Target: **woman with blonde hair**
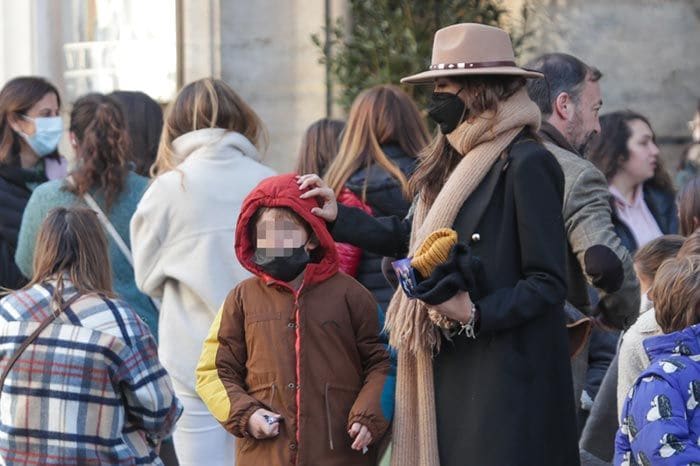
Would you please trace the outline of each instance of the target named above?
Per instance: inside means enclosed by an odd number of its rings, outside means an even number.
[[[430,70],[402,79],[409,83],[434,85],[428,112],[441,130],[420,156],[420,162],[408,185],[416,204],[406,220],[396,216],[376,218],[336,203],[335,191],[315,175],[300,176],[301,197],[319,196],[321,205],[311,211],[331,223],[333,238],[388,256],[410,258],[396,264],[404,286],[395,293],[388,308],[386,324],[392,346],[398,350],[396,402],[392,441],[392,466],[525,465],[557,466],[579,464],[574,402],[564,306],[566,291],[565,255],[566,239],[562,216],[564,178],[560,166],[535,135],[542,116],[525,89],[526,78],[542,78],[542,74],[517,67],[509,35],[501,29],[467,22],[436,31]]]
[[[217,313],[231,287],[250,275],[236,260],[233,252],[234,228],[243,199],[254,186],[275,172],[261,163],[258,151],[265,145],[266,131],[258,115],[222,80],[207,78],[190,83],[183,88],[167,111],[159,150],[152,172],[155,178],[142,199],[131,222],[131,232],[136,283],[147,294],[162,301],[159,323],[159,353],[173,380],[174,388],[186,408],[174,434],[175,449],[181,465],[230,465],[234,460],[234,441],[207,410],[195,391],[195,370],[202,344]]]
[[[361,92],[353,102],[337,155],[328,169],[324,178],[337,195],[339,202],[352,207],[366,206],[366,210],[376,216],[390,216],[405,217],[410,206],[408,179],[415,169],[418,154],[429,142],[428,132],[415,104],[409,96],[398,87],[390,85],[379,85]],[[343,244],[338,251],[341,263],[341,270],[354,276],[371,291],[382,308],[386,309],[393,293],[392,287],[388,284],[381,271],[381,256],[355,248],[349,248]]]
[[[157,454],[159,442],[170,433],[182,410],[173,389],[168,375],[159,362],[155,340],[148,328],[126,302],[116,297],[113,290],[106,239],[96,214],[89,209],[59,207],[50,211],[38,232],[33,263],[33,275],[28,285],[0,300],[0,359],[3,372],[0,381],[3,408],[0,412],[0,451],[4,465],[46,464],[77,465],[94,464],[162,464]]]

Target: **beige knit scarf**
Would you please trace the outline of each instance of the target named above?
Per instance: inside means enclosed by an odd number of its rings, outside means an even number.
[[[428,316],[429,307],[417,300],[409,300],[399,288],[393,297],[388,309],[386,328],[390,334],[390,343],[398,349],[398,365],[396,395],[396,407],[393,428],[392,466],[439,466],[436,425],[432,358],[433,352],[439,349],[440,332]],[[463,157],[451,174],[432,205],[427,205],[420,196],[414,213],[409,250],[409,257],[430,233],[440,228],[452,227],[459,210],[509,144],[526,125],[536,131],[539,127],[540,115],[539,109],[529,98],[525,89],[521,89],[507,100],[500,103],[496,113],[491,112],[465,122],[447,136],[449,142]]]

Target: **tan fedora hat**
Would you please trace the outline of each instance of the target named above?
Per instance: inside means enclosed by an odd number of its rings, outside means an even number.
[[[417,74],[402,78],[400,83],[421,84],[432,83],[435,78],[465,75],[505,75],[520,76],[528,78],[544,78],[543,74],[521,68],[516,66],[512,44],[508,33],[499,28],[473,23],[461,23],[442,28],[435,33],[431,64],[429,70]]]

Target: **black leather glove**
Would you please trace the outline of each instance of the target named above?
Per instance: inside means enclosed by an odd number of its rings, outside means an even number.
[[[624,277],[624,269],[621,261],[611,249],[603,245],[594,245],[585,251],[584,256],[585,272],[591,277],[593,286],[609,293],[613,293],[619,290],[623,283]]]

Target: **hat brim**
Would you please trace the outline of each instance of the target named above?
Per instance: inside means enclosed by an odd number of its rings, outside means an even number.
[[[409,84],[432,84],[436,78],[443,77],[450,77],[470,75],[504,75],[538,79],[544,78],[543,74],[535,71],[531,71],[516,67],[493,67],[489,68],[469,69],[450,69],[430,70],[406,77],[402,78],[399,82]]]

